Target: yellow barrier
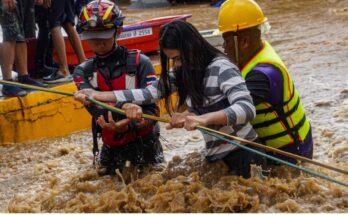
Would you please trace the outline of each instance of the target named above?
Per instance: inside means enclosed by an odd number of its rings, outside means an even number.
[[[43,92],[35,92],[20,98],[15,97],[0,101],[0,144],[18,143],[32,140],[36,140],[49,137],[55,137],[62,136],[81,130],[89,128],[91,123],[91,118],[89,114],[81,104],[77,102],[71,97]],[[72,83],[56,87],[53,89],[69,92],[76,92],[76,85]]]

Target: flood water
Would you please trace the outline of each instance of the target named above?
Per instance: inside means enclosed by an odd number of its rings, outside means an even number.
[[[89,131],[73,134],[67,137],[13,145],[0,146],[0,212],[348,212],[348,188],[337,185],[282,166],[271,171],[274,177],[262,179],[257,176],[247,179],[226,175],[226,168],[223,163],[206,163],[201,153],[204,146],[199,132],[189,132],[180,129],[167,131],[162,128],[163,141],[166,163],[153,169],[146,170],[142,173],[138,173],[131,168],[121,176],[98,176],[92,167],[91,136]],[[258,0],[273,27],[267,38],[278,52],[290,70],[306,111],[307,117],[311,120],[315,142],[314,159],[348,170],[348,51],[348,0]],[[217,27],[218,10],[210,7],[206,4],[174,6],[165,9],[133,11],[123,8],[127,24],[164,15],[194,14],[189,20],[200,30],[204,30]],[[304,166],[344,182],[348,184],[348,176],[304,163]]]

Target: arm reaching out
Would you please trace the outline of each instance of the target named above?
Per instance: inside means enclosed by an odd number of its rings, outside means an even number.
[[[185,119],[184,124],[184,128],[188,130],[192,130],[196,129],[197,126],[219,125],[226,125],[227,123],[227,118],[225,113],[223,112],[225,111],[215,111],[217,112],[213,112],[198,116],[192,115],[188,115]]]
[[[86,99],[89,98],[100,101],[109,102],[117,102],[117,100],[113,92],[114,91],[105,91],[103,92],[97,91],[93,89],[84,89],[77,91],[74,95],[75,100],[82,102],[80,103],[84,103],[88,100]]]

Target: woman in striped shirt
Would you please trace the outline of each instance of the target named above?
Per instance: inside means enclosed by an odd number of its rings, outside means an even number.
[[[208,43],[200,34],[194,26],[187,22],[176,20],[162,27],[160,34],[160,54],[162,70],[160,79],[143,89],[138,89],[108,92],[100,92],[89,89],[79,91],[74,95],[77,100],[84,102],[87,97],[102,101],[123,102],[132,102],[122,106],[129,118],[138,119],[142,117],[142,110],[137,104],[143,104],[150,103],[162,98],[166,100],[166,108],[171,115],[171,122],[166,128],[185,128],[192,131],[199,125],[206,126],[212,129],[253,141],[257,140],[257,135],[250,122],[255,116],[255,109],[250,94],[238,69],[223,53]],[[214,161],[222,159],[228,166],[231,174],[240,175],[250,177],[250,163],[264,164],[264,159],[209,135],[203,134],[205,142],[205,154],[208,161]],[[176,105],[171,104],[170,95],[174,92],[178,92],[178,101]],[[183,112],[177,112],[183,107],[187,109]]]

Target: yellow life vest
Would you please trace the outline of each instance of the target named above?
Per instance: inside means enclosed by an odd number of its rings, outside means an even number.
[[[259,64],[269,64],[275,66],[280,73],[283,80],[283,87],[282,104],[275,106],[266,101],[262,102],[256,106],[256,118],[251,122],[256,131],[259,137],[259,139],[267,145],[275,148],[279,148],[292,143],[303,143],[310,130],[310,123],[306,118],[304,110],[297,91],[294,86],[292,79],[285,65],[268,42],[264,41],[264,48],[248,62],[241,71],[241,75],[245,79],[255,66]]]

